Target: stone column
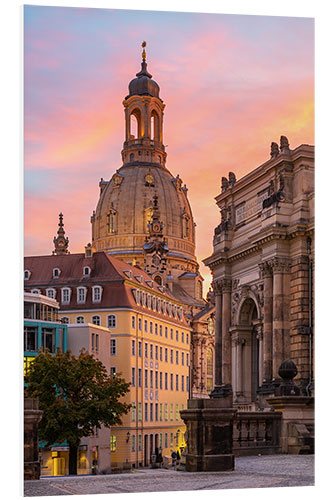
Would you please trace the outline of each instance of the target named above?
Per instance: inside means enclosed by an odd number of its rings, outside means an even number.
[[[125,110],[125,117],[126,135],[126,139],[124,140],[128,141],[130,138],[130,116],[126,108]]]
[[[217,387],[222,385],[222,291],[221,282],[217,281],[213,281],[213,288],[215,296],[215,310],[216,308],[215,317],[215,361],[214,365],[215,369],[215,373],[214,386]]]
[[[231,339],[229,330],[231,322],[231,280],[226,278],[222,280],[222,348],[222,385],[225,389],[226,395],[232,393],[231,388]]]
[[[263,334],[262,325],[258,325],[257,328],[257,334],[256,336],[259,341],[259,387],[262,385],[263,381]]]
[[[273,285],[272,270],[269,262],[267,261],[260,264],[259,267],[264,280],[264,313],[263,336],[263,382],[269,383],[272,378],[272,303]]]
[[[284,326],[284,316],[290,317],[287,310],[284,314],[284,307],[287,307],[284,295],[284,273],[289,272],[290,270],[290,263],[288,259],[284,258],[274,257],[272,262],[273,274],[273,333],[272,337],[273,359],[273,374],[272,372],[273,379],[278,379],[279,375],[278,373],[280,366],[284,359],[285,355]]]
[[[236,386],[235,390],[238,397],[242,391],[242,348],[241,339],[237,338],[235,342],[236,346]]]

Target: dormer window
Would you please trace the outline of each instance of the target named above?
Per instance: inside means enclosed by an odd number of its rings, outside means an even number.
[[[61,303],[64,304],[69,304],[70,302],[71,293],[71,289],[69,288],[62,288],[61,291]]]
[[[86,291],[87,291],[86,287],[78,287],[77,290],[77,303],[80,304],[84,304],[86,300]]]
[[[123,273],[129,278],[131,278],[132,274],[131,270],[124,270]]]
[[[102,287],[100,286],[93,286],[92,289],[92,297],[93,303],[97,303],[101,302],[102,294]]]
[[[25,270],[24,273],[24,280],[28,280],[30,279],[31,271],[27,270]]]
[[[41,293],[40,289],[33,289],[32,288],[31,293],[37,294],[40,294]]]
[[[83,269],[83,275],[85,276],[89,276],[91,272],[91,268],[89,266],[85,266]]]
[[[56,297],[56,290],[53,288],[50,288],[46,289],[46,296],[50,298],[55,299]]]
[[[54,268],[53,271],[53,278],[57,279],[58,278],[60,277],[61,272],[59,268]]]
[[[138,282],[142,283],[142,275],[135,275],[134,277]]]

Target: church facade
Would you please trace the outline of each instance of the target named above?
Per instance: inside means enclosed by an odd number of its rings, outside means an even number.
[[[282,136],[279,144],[272,142],[270,159],[238,181],[232,172],[228,179],[223,176],[221,190],[216,199],[221,215],[221,222],[215,229],[212,255],[203,261],[213,271],[216,313],[216,326],[220,340],[215,346],[216,366],[216,384],[225,394],[232,393],[234,405],[247,410],[256,410],[267,406],[266,398],[273,394],[281,379],[279,369],[283,361],[289,359],[295,363],[298,371],[295,381],[305,396],[314,396],[313,318],[314,226],[314,146],[303,144],[292,150],[286,137]]]

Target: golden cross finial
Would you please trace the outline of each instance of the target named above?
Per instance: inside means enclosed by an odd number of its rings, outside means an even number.
[[[146,57],[146,53],[145,51],[146,43],[147,42],[143,41],[141,47],[142,45],[143,50],[142,55],[142,57],[145,61]]]

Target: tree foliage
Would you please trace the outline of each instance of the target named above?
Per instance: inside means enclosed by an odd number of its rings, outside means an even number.
[[[59,349],[55,356],[47,352],[41,352],[33,361],[25,378],[26,386],[25,393],[26,397],[38,398],[40,408],[43,412],[39,430],[40,438],[46,442],[47,446],[67,441],[70,447],[78,448],[81,438],[94,434],[95,429],[102,425],[109,427],[121,424],[121,416],[129,412],[130,406],[119,399],[128,392],[130,384],[121,378],[108,376],[107,372],[103,364],[84,350],[82,350],[77,358],[69,351],[62,353]]]

